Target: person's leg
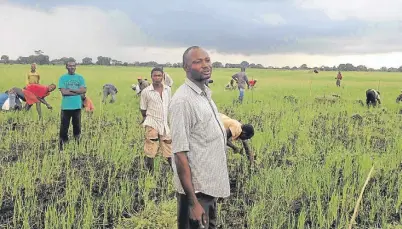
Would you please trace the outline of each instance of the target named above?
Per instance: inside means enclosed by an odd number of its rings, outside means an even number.
[[[81,133],[81,109],[77,109],[72,111],[72,116],[73,134],[75,139],[79,144],[79,140]]]
[[[114,90],[110,89],[110,93],[111,97],[110,103],[114,103],[116,100],[116,94]]]
[[[109,94],[109,88],[108,87],[104,87],[103,90],[103,94],[102,103],[105,103],[107,98]]]
[[[170,137],[171,136],[160,136],[161,141],[160,142],[161,149],[163,157],[167,158],[169,164],[172,168],[172,156],[173,158],[172,149],[172,141]]]
[[[151,172],[154,170],[154,159],[157,153],[159,146],[159,136],[158,131],[151,127],[147,126],[145,126],[145,141],[144,145],[145,161],[145,166],[148,171]]]
[[[68,140],[68,132],[71,116],[71,112],[67,110],[61,110],[61,114],[59,138],[59,144],[60,150],[63,150],[63,146]]]
[[[239,88],[239,100],[241,104],[243,102],[244,94],[244,89],[243,88]]]

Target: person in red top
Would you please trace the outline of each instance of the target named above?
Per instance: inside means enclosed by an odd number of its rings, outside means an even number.
[[[257,79],[253,80],[250,80],[249,83],[250,86],[252,90],[253,89],[257,81]]]
[[[40,104],[42,103],[46,105],[48,109],[52,109],[51,105],[47,103],[45,99],[44,98],[48,96],[51,92],[55,90],[56,86],[55,84],[52,84],[48,86],[36,84],[32,84],[28,85],[24,88],[23,89],[15,87],[9,90],[9,94],[16,94],[16,96],[26,102],[24,109],[27,111],[31,108],[33,104],[36,104],[38,115],[40,119],[42,118],[42,114]],[[12,104],[9,105],[12,106]]]

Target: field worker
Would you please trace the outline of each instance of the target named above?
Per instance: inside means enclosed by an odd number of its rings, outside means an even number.
[[[240,152],[240,150],[230,141],[233,140],[240,140],[242,143],[249,161],[252,165],[254,161],[254,156],[249,147],[247,140],[252,138],[254,135],[254,129],[252,125],[248,124],[242,124],[236,120],[232,119],[227,116],[223,114],[220,114],[220,117],[227,132],[227,138],[229,139],[226,144],[236,152]]]
[[[82,109],[84,109],[87,113],[91,113],[93,112],[95,108],[91,99],[87,96],[85,95],[87,94],[83,94],[81,95],[82,103]]]
[[[40,76],[36,69],[36,63],[32,63],[34,64],[31,64],[31,70],[28,72],[27,77],[26,83],[27,85],[30,84],[39,84],[40,80]]]
[[[160,68],[164,71],[163,80],[164,85],[166,85],[170,87],[172,87],[173,83],[173,80],[167,72],[165,72],[163,66]]]
[[[336,86],[339,87],[340,87],[340,83],[342,79],[342,75],[340,71],[339,70],[336,78]]]
[[[86,86],[84,78],[79,74],[76,73],[76,63],[72,61],[66,64],[66,68],[68,72],[59,78],[59,88],[62,95],[61,110],[61,119],[59,137],[59,141],[60,151],[63,151],[63,145],[69,140],[68,135],[68,131],[70,124],[70,119],[72,122],[73,130],[73,134],[76,141],[79,142],[79,138],[81,133],[81,117],[82,99],[81,95],[86,94]]]
[[[8,91],[9,99],[9,106],[12,111],[14,109],[19,110],[21,106],[19,100],[25,101],[24,111],[29,111],[33,104],[35,104],[39,119],[42,119],[42,113],[40,104],[42,103],[46,105],[48,109],[52,109],[51,105],[47,103],[45,99],[51,92],[55,90],[56,86],[52,84],[48,86],[33,84],[32,85],[28,85],[23,89],[14,87]]]
[[[178,229],[201,228],[215,229],[217,222],[217,198],[224,198],[230,196],[230,191],[226,152],[226,132],[215,104],[211,97],[211,90],[204,84],[211,78],[212,68],[212,63],[207,51],[197,46],[192,46],[183,53],[183,68],[186,73],[186,80],[177,90],[173,96],[169,109],[170,123],[172,138],[173,167],[175,184],[178,194],[177,198],[178,204]]]
[[[400,103],[398,102],[402,101],[402,91],[401,89],[401,94],[397,97],[396,102],[396,103]]]
[[[22,108],[22,101],[17,97],[15,93],[12,94],[7,91],[3,93],[0,93],[0,110],[6,111],[13,110],[21,110]],[[10,100],[16,101],[12,103],[16,104],[10,109]]]
[[[137,79],[138,81],[138,85],[140,90],[138,91],[140,92],[136,92],[139,94],[147,87],[149,86],[149,82],[147,80],[143,80],[142,77],[138,77]]]
[[[249,90],[250,87],[249,82],[247,76],[245,72],[245,68],[243,66],[241,69],[241,72],[237,73],[231,77],[237,82],[237,83],[239,91],[239,102],[242,103],[243,101],[246,84],[247,84]]]
[[[368,89],[366,92],[366,103],[368,107],[373,104],[374,108],[377,104],[377,101],[379,105],[380,103],[381,105],[380,92],[375,90],[376,89]]]
[[[153,162],[160,146],[162,154],[167,159],[171,167],[171,159],[172,155],[171,148],[171,142],[170,130],[168,124],[168,108],[171,97],[171,88],[163,84],[163,69],[156,67],[151,72],[152,84],[144,89],[141,94],[140,108],[143,119],[141,123],[145,128],[145,136],[144,151],[146,156],[145,163],[148,170],[153,172]]]
[[[136,95],[139,96],[141,91],[139,87],[139,84],[132,84],[131,86],[132,90],[136,91]]]
[[[257,81],[257,79],[249,81],[250,88],[253,89],[254,88]]]
[[[103,97],[102,102],[105,103],[108,96],[111,95],[111,98],[110,103],[114,103],[116,99],[116,95],[118,92],[117,88],[112,84],[105,84],[103,87]]]

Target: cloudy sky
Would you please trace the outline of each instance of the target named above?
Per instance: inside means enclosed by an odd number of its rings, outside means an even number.
[[[55,0],[0,0],[0,27],[2,31],[0,38],[0,54],[6,54],[13,58],[23,55],[33,54],[33,50],[40,49],[52,58],[71,56],[80,60],[86,56],[94,58],[101,55],[128,62],[154,60],[160,63],[171,62],[181,62],[182,53],[188,46],[199,45],[206,48],[209,52],[213,61],[239,63],[243,60],[268,66],[299,66],[304,63],[310,66],[335,65],[342,63],[364,64],[370,67],[398,67],[402,65],[402,15],[398,9],[402,9],[402,0],[215,0],[194,1],[184,0],[151,0],[145,1],[111,0],[71,0],[67,1]]]

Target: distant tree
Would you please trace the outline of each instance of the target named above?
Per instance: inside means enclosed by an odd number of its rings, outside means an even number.
[[[387,67],[383,66],[385,67],[381,67],[380,71],[385,72],[387,71]]]
[[[299,69],[295,66],[294,66],[290,69],[293,70],[297,70]]]
[[[307,70],[308,68],[307,64],[302,64],[299,68],[302,70]]]
[[[257,63],[256,68],[263,69],[264,69],[264,66],[262,64],[258,64]]]
[[[223,68],[224,67],[222,63],[220,62],[213,62],[212,65],[213,68]]]
[[[2,55],[1,57],[1,61],[6,64],[9,63],[9,56],[7,55]]]
[[[111,65],[111,58],[109,57],[98,56],[97,59],[97,60],[96,64],[99,65],[107,65],[107,66]]]
[[[92,58],[88,57],[86,57],[82,59],[82,64],[85,65],[92,65],[93,63],[92,62]]]

